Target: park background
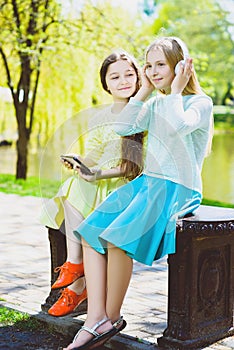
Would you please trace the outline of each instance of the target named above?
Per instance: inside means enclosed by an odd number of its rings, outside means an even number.
[[[99,77],[100,62],[114,49],[123,48],[136,57],[142,66],[144,59],[144,53],[147,46],[158,35],[173,35],[182,38],[188,45],[200,83],[207,94],[212,97],[214,103],[215,132],[212,153],[205,161],[203,169],[203,190],[205,199],[223,202],[234,205],[234,63],[234,29],[233,0],[199,0],[192,2],[185,0],[132,1],[50,0],[0,0],[0,21],[1,27],[0,42],[0,140],[1,174],[10,174],[19,180],[29,181],[30,177],[52,180],[56,189],[68,174],[62,170],[59,160],[59,155],[68,149],[75,136],[80,135],[77,152],[83,152],[83,135],[93,108],[109,103],[111,99],[101,88]],[[1,177],[0,190],[6,190],[8,186],[7,177]],[[51,195],[41,188],[41,196]]]

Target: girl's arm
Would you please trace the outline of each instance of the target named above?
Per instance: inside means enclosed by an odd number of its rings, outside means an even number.
[[[185,135],[189,134],[198,129],[207,129],[210,123],[212,116],[213,104],[211,98],[205,95],[197,95],[191,96],[186,108],[184,110],[183,99],[179,93],[174,95],[168,95],[165,99],[165,120],[169,122],[172,127],[170,132],[175,132],[180,134]]]
[[[120,166],[117,166],[117,167],[101,170],[103,169],[98,170],[97,173],[96,180],[106,179],[113,178],[122,177],[124,175],[124,171],[122,170],[121,170]]]
[[[81,170],[79,169],[76,170],[83,179],[89,182],[93,182],[97,180],[114,178],[121,177],[124,175],[124,171],[122,170],[121,170],[120,166],[117,166],[117,167],[101,170],[103,169],[93,169],[91,170],[95,173],[92,176],[83,174]]]
[[[151,113],[150,114],[152,101],[150,99],[148,102],[144,103],[135,99],[133,96],[118,116],[118,119],[114,125],[113,128],[116,133],[122,136],[125,136],[134,134],[139,133],[148,129],[149,122]]]
[[[182,96],[182,92],[187,84],[191,76],[193,69],[193,64],[191,58],[186,59],[185,67],[181,66],[178,73],[175,77],[172,83],[171,88],[171,94],[165,98],[165,119],[169,122],[172,127],[171,131],[185,135],[190,133],[200,128],[207,128],[209,126],[212,114],[213,104],[211,98],[203,94],[198,94],[191,96],[189,102],[188,101],[185,110]]]

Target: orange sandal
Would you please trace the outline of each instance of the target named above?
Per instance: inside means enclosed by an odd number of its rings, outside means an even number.
[[[71,284],[78,279],[83,276],[84,276],[84,268],[83,263],[79,264],[74,264],[69,262],[65,262],[62,266],[56,267],[54,271],[56,272],[60,272],[60,273],[57,279],[53,285],[52,285],[51,289],[57,289],[69,286]]]
[[[87,299],[87,291],[85,287],[84,291],[79,295],[77,294],[73,291],[68,288],[65,288],[61,293],[61,295],[59,299],[52,306],[48,311],[48,314],[59,317],[60,316],[64,316],[74,311],[81,303]]]

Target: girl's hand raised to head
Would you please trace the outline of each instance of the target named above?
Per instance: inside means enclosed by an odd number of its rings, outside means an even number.
[[[178,73],[175,77],[171,85],[171,94],[177,94],[182,93],[184,89],[188,83],[189,80],[193,71],[193,65],[192,60],[191,58],[187,58],[184,66],[181,62],[178,72]]]
[[[141,101],[143,101],[147,99],[154,90],[155,88],[147,76],[147,70],[146,72],[147,67],[148,66],[144,65],[142,70],[141,73],[141,86],[139,90],[135,96],[134,95],[134,99]]]
[[[141,72],[142,79],[141,77],[142,81],[142,87],[149,90],[151,94],[152,92],[155,88],[153,84],[151,82],[148,76],[147,75],[147,65],[144,65],[142,69],[142,74]]]

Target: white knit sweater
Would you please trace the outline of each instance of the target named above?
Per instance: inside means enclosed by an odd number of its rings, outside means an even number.
[[[183,96],[180,94],[172,94],[166,96],[162,95],[150,98],[147,102],[144,103],[131,98],[128,104],[118,116],[118,121],[113,128],[119,135],[128,135],[146,130],[148,130],[148,138],[144,171],[146,175],[157,177],[161,177],[183,185],[188,188],[202,192],[202,188],[201,173],[203,161],[206,154],[208,145],[212,136],[213,114],[213,104],[211,98],[206,95],[191,95]]]

